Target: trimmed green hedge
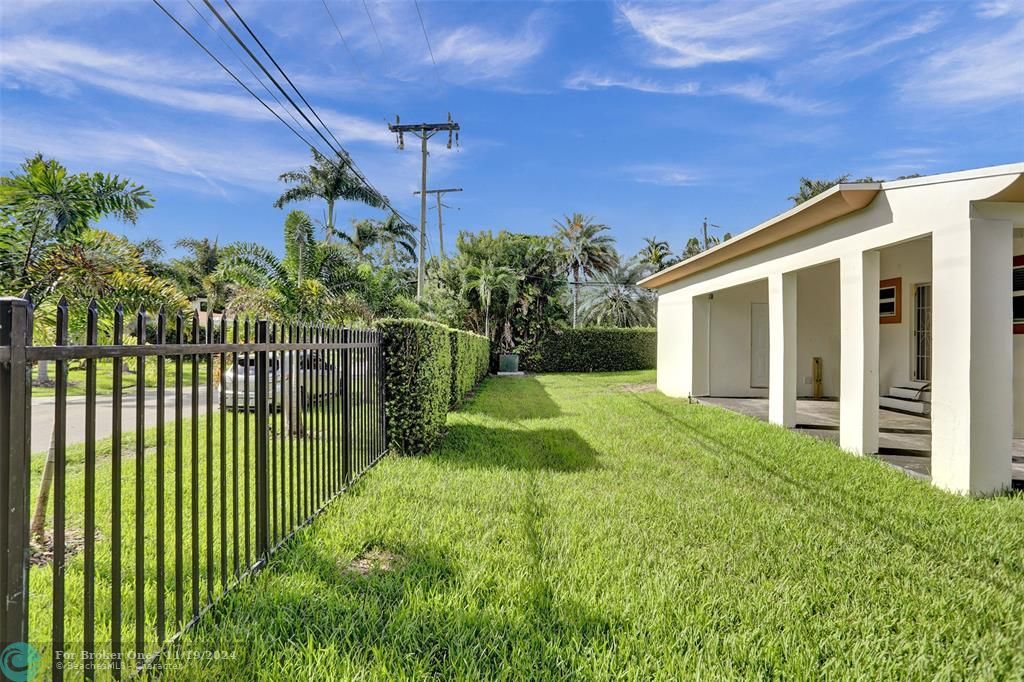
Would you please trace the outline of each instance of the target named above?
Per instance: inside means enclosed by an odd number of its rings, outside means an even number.
[[[380,331],[384,363],[385,405],[389,448],[400,454],[420,454],[429,451],[441,436],[449,408],[463,398],[486,374],[486,364],[481,365],[480,354],[486,359],[489,355],[489,343],[482,337],[464,332],[457,332],[437,323],[412,319],[387,319],[376,323]]]
[[[520,369],[533,372],[598,372],[652,369],[656,367],[657,346],[655,328],[581,328],[577,329],[552,330],[538,345],[524,353],[520,360]]]
[[[490,343],[486,337],[469,332],[453,329],[449,331],[452,355],[451,406],[456,407],[465,397],[488,373],[490,357]]]

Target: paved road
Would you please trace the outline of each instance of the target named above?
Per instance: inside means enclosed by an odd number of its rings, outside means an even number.
[[[32,452],[40,452],[48,449],[54,421],[55,398],[51,397],[40,397],[32,399]],[[85,397],[76,396],[67,399],[67,441],[69,445],[85,441]],[[111,436],[113,408],[112,396],[97,396],[96,415],[96,427],[97,439]],[[126,392],[122,401],[122,428],[126,432],[135,430],[136,408],[136,399],[134,391]],[[144,412],[147,429],[156,424],[156,391],[146,391]],[[174,422],[173,391],[166,394],[165,417],[168,424]],[[186,418],[191,414],[191,391],[183,391],[183,413]],[[205,413],[205,387],[198,391],[200,413]]]

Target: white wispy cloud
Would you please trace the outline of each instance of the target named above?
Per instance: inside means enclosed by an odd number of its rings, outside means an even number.
[[[450,64],[454,68],[446,69],[445,78],[460,81],[483,79],[502,79],[513,75],[541,54],[548,44],[548,32],[543,28],[545,13],[538,11],[530,15],[523,26],[512,34],[501,33],[476,25],[457,26],[444,33],[433,49],[435,57],[440,64]]]
[[[151,178],[206,193],[226,195],[231,187],[251,189],[269,189],[277,184],[276,177],[285,169],[301,166],[308,159],[300,145],[286,148],[234,134],[200,137],[189,131],[160,132],[66,121],[35,122],[29,117],[10,117],[4,123],[3,163],[10,165],[35,152],[58,158],[72,166],[130,175],[141,181]]]
[[[819,114],[834,110],[834,106],[817,100],[779,91],[766,79],[753,78],[745,81],[707,85],[697,81],[686,81],[674,82],[631,76],[623,77],[597,74],[588,70],[569,77],[564,83],[564,87],[574,90],[591,90],[617,88],[655,94],[697,96],[732,96],[756,103],[805,114]]]
[[[956,45],[944,45],[919,62],[909,64],[901,93],[907,101],[953,106],[993,106],[1024,100],[1024,60],[1020,57],[1024,52],[1024,19],[1004,23],[997,29],[974,33],[967,36]]]
[[[24,36],[8,41],[0,54],[0,74],[4,87],[27,88],[58,96],[70,96],[83,86],[97,87],[130,98],[171,108],[253,121],[274,121],[273,116],[249,95],[243,92],[212,63],[172,60],[140,52],[102,50],[86,44],[46,37]],[[382,123],[323,107],[316,108],[342,142],[371,142],[384,145],[391,145],[391,137]],[[262,93],[263,99],[295,127],[299,127],[268,95]],[[306,134],[314,144],[319,141],[311,131]],[[237,94],[222,91],[217,88],[233,88]],[[252,81],[249,86],[259,93],[259,86]]]
[[[820,40],[841,29],[827,24],[824,20],[838,9],[848,4],[848,0],[775,0],[766,2],[729,2],[713,4],[622,4],[617,7],[624,21],[654,48],[653,62],[662,67],[688,68],[710,63],[738,62],[769,58],[777,55],[792,45],[798,35],[805,42],[813,36]]]
[[[751,78],[742,82],[719,85],[713,90],[712,94],[736,96],[749,101],[790,111],[795,113],[812,114],[830,113],[837,109],[837,105],[777,90],[775,86],[766,79],[758,78]]]
[[[700,92],[700,83],[692,81],[675,82],[671,83],[658,81],[653,79],[632,76],[622,77],[603,75],[590,71],[586,71],[575,74],[565,81],[564,86],[569,89],[576,90],[585,90],[618,88],[656,94],[692,95]]]
[[[646,164],[636,164],[624,167],[623,171],[632,181],[640,183],[674,187],[687,186],[698,184],[701,178],[691,170],[681,165],[670,163],[648,163]]]

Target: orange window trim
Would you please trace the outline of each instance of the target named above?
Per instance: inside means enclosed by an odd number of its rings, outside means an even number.
[[[880,316],[880,324],[897,324],[901,323],[902,317],[902,278],[899,277],[881,280],[879,284],[879,289],[893,287],[895,294],[895,315],[884,317]]]

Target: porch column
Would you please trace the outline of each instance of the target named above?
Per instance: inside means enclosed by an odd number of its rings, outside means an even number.
[[[1013,424],[1012,268],[1012,224],[1008,221],[972,218],[938,228],[933,232],[932,371],[932,479],[937,486],[963,493],[991,493],[1008,487],[1011,482],[1011,455]]]
[[[692,333],[691,396],[710,396],[709,375],[710,351],[709,342],[711,304],[710,295],[699,295],[692,298]]]
[[[840,447],[860,455],[878,452],[879,404],[879,302],[880,256],[878,250],[843,255],[840,260],[840,324],[841,332],[840,385]]]
[[[783,273],[771,273],[768,278],[769,328],[769,422],[792,428],[796,423],[796,392],[797,382],[796,356],[797,326],[796,322],[797,300],[797,280],[795,272]]]
[[[693,298],[684,291],[677,291],[658,295],[657,306],[657,389],[670,397],[689,397],[692,393],[693,332]]]

